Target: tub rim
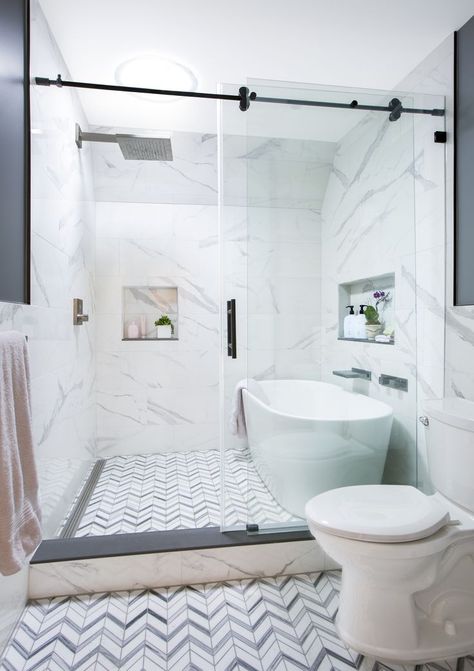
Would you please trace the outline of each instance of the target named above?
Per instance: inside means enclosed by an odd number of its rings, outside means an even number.
[[[358,418],[359,417],[349,418],[334,418],[328,419],[311,416],[297,415],[275,409],[270,405],[260,399],[247,388],[242,389],[242,394],[246,394],[256,401],[257,404],[266,409],[269,413],[280,417],[322,423],[353,423],[381,419],[394,418],[394,410],[387,403],[364,395],[357,392],[350,391],[343,389],[337,385],[332,383],[315,380],[295,379],[277,379],[275,380],[253,380],[256,384],[276,382],[298,382],[311,383],[328,386],[338,390],[344,394],[366,398],[371,402],[386,408],[386,412],[377,416]]]

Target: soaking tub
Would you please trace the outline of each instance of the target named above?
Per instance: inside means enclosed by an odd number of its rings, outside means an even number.
[[[381,483],[389,441],[393,417],[391,406],[366,396],[346,391],[335,385],[321,382],[300,380],[284,380],[258,381],[250,380],[247,388],[242,391],[250,452],[257,471],[279,504],[295,515],[305,517],[304,506],[309,499],[324,491],[342,486]]]

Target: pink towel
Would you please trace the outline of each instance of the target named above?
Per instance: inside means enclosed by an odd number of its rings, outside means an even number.
[[[234,435],[236,435],[240,438],[247,438],[247,432],[242,394],[242,390],[247,388],[247,379],[244,379],[237,383],[235,388],[232,402],[232,406],[229,424],[230,432]]]
[[[34,455],[31,420],[29,377],[29,361],[26,341],[24,335],[18,332],[0,332],[0,527],[0,574],[10,575],[19,571],[26,559],[36,548],[41,540],[40,513],[38,498],[38,485]]]

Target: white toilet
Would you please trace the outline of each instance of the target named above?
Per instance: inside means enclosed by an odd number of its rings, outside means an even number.
[[[462,399],[455,398],[425,402],[425,410],[428,421],[426,431],[429,471],[436,494],[428,496],[411,486],[379,485],[347,487],[328,491],[310,500],[305,507],[309,528],[321,546],[343,569],[340,602],[336,623],[341,638],[356,650],[381,660],[417,663],[459,657],[474,653],[474,403]]]

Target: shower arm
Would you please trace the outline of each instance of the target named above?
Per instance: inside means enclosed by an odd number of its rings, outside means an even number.
[[[35,77],[35,83],[40,86],[48,86],[82,88],[86,89],[148,94],[232,101],[239,102],[239,110],[248,111],[251,101],[256,102],[343,109],[349,109],[367,111],[379,111],[389,113],[389,121],[397,121],[403,113],[428,115],[441,117],[445,115],[445,110],[441,109],[405,108],[398,98],[394,98],[385,106],[359,104],[356,99],[348,103],[338,103],[334,102],[278,98],[259,96],[244,86],[240,87],[238,95],[189,91],[181,91],[91,83],[63,80],[59,73],[56,79],[51,79],[43,77]]]

